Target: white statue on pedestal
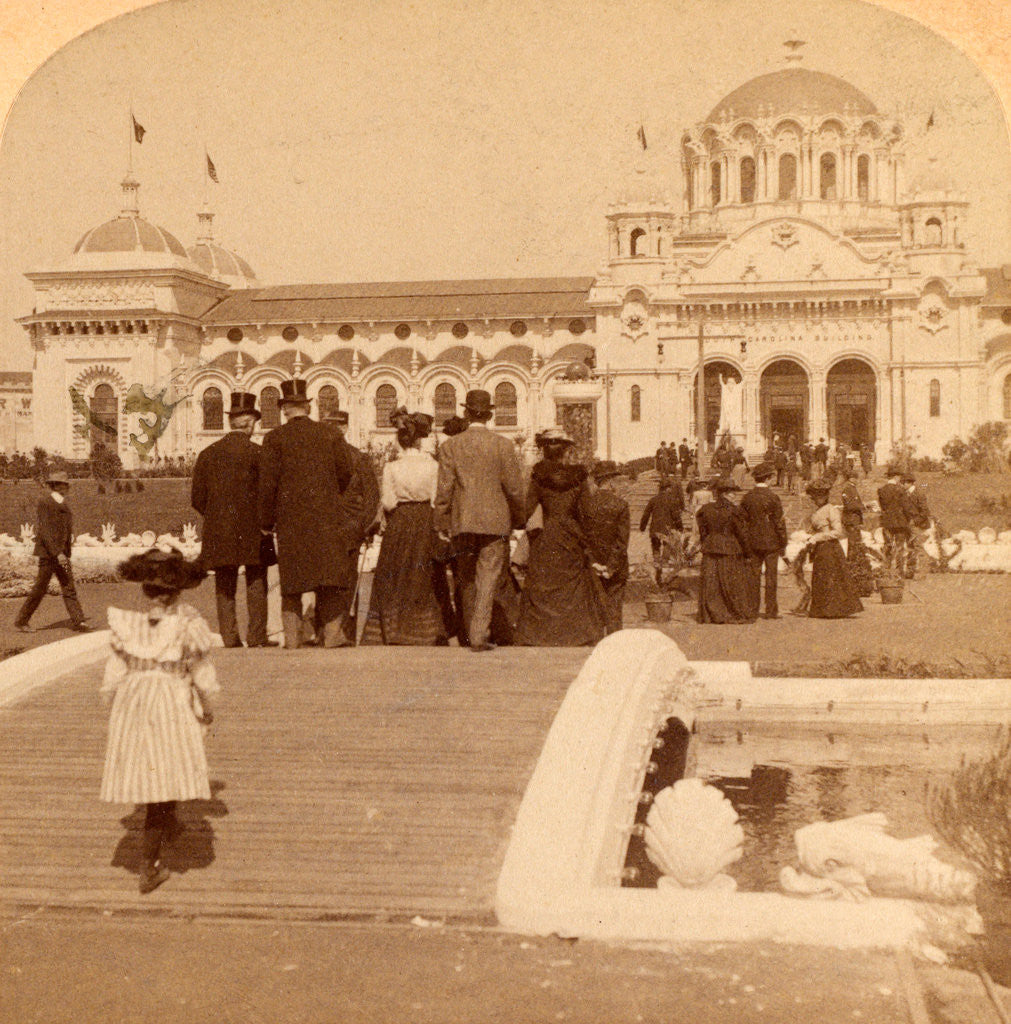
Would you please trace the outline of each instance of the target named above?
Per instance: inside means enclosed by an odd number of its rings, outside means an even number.
[[[733,438],[743,434],[743,418],[741,388],[741,382],[728,375],[720,375],[721,386],[720,401],[720,418],[717,435],[721,437],[728,431]]]

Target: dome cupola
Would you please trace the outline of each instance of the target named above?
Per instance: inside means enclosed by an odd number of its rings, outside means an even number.
[[[255,272],[247,262],[235,253],[216,243],[213,237],[212,224],[214,214],[207,208],[197,214],[200,228],[196,244],[187,250],[188,257],[206,274],[224,282],[234,289],[256,287],[258,283]]]

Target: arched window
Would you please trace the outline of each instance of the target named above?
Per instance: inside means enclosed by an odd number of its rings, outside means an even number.
[[[793,154],[788,153],[780,156],[778,172],[778,197],[780,201],[797,199],[797,160]]]
[[[941,409],[941,394],[940,383],[938,379],[931,379],[929,387],[929,415],[932,417],[939,417]]]
[[[434,408],[435,426],[440,427],[450,418],[456,415],[457,408],[456,389],[451,383],[441,383],[436,386],[434,394]]]
[[[635,228],[630,235],[630,255],[634,257],[645,255],[645,243],[644,241],[646,233],[643,228]]]
[[[721,185],[721,165],[717,160],[711,163],[710,171],[711,173],[711,206],[716,207],[721,201],[722,196]]]
[[[376,413],[375,426],[380,429],[390,428],[390,415],[397,406],[397,395],[395,387],[389,384],[380,384],[375,393],[375,409]]]
[[[331,416],[337,412],[339,408],[339,396],[337,388],[332,385],[324,385],[320,390],[318,394],[318,419],[321,421]]]
[[[925,224],[925,244],[929,247],[940,247],[942,244],[942,227],[941,222],[937,217],[932,217],[927,220]]]
[[[1004,419],[1011,419],[1011,374],[1008,374],[1004,380],[1002,392],[1002,413]]]
[[[223,427],[223,398],[221,390],[216,387],[209,387],[202,394],[202,430],[207,431],[221,431]]]
[[[509,382],[502,382],[496,386],[494,393],[494,422],[497,427],[518,426],[517,394],[515,386]]]
[[[265,431],[273,429],[280,425],[279,399],[280,395],[279,390],[273,386],[268,386],[263,388],[260,394],[261,429]]]
[[[754,202],[755,198],[755,186],[756,182],[755,163],[754,159],[750,157],[744,157],[740,163],[740,196],[741,202],[749,204]]]
[[[857,195],[859,200],[865,202],[869,200],[870,194],[870,157],[865,154],[859,156],[857,160]]]
[[[820,198],[824,200],[833,200],[837,198],[836,179],[836,156],[831,153],[822,153],[820,160]]]
[[[104,446],[116,452],[118,445],[118,402],[113,387],[106,383],[100,383],[95,389],[90,403],[91,427],[90,431],[92,450]]]
[[[640,422],[641,418],[641,390],[639,385],[632,385],[630,391],[630,418],[631,422]]]

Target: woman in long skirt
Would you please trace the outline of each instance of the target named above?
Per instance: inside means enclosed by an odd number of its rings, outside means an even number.
[[[751,623],[757,620],[758,609],[753,599],[747,560],[750,553],[747,526],[740,509],[729,500],[727,494],[739,489],[730,478],[724,477],[711,484],[715,500],[702,506],[696,516],[699,528],[702,563],[699,582],[699,598],[697,618],[700,623]]]
[[[433,526],[432,509],[437,484],[438,464],[431,455],[421,450],[421,441],[430,434],[432,417],[421,413],[408,414],[405,409],[397,409],[392,416],[401,452],[398,458],[384,465],[381,493],[386,522],[373,582],[369,609],[362,637],[362,644],[413,645],[443,645],[448,642],[443,612],[437,593],[437,573],[441,571],[445,580],[445,568],[434,561],[436,537]]]
[[[839,508],[829,503],[830,486],[821,480],[810,484],[805,490],[817,508],[810,518],[811,537],[806,547],[809,551],[812,568],[811,593],[808,617],[827,618],[845,618],[862,610],[862,604],[857,594],[840,541],[846,535]]]
[[[219,691],[214,668],[207,658],[212,638],[208,625],[192,607],[178,600],[181,591],[197,585],[207,573],[175,550],[156,549],[130,558],[120,568],[121,577],[141,584],[152,605],[147,612],[108,608],[111,652],[106,665],[102,693],[112,704],[100,798],[107,802],[145,805],[139,890],[146,895],[168,879],[169,873],[159,860],[163,843],[170,842],[180,827],[175,815],[176,801],[211,798],[201,726],[212,721],[211,697]]]
[[[561,429],[553,428],[540,433],[536,439],[544,458],[533,467],[526,508],[527,520],[540,506],[543,516],[543,527],[531,543],[515,635],[515,644],[531,646],[579,646],[598,643],[606,634],[606,617],[603,594],[598,580],[591,568],[586,541],[578,518],[580,500],[585,491],[587,474],[585,467],[565,462],[574,442]]]

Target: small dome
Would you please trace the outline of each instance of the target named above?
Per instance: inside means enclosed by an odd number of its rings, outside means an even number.
[[[808,113],[813,115],[850,113],[856,116],[877,115],[877,109],[866,95],[844,80],[833,75],[804,68],[793,67],[755,77],[733,91],[715,106],[706,120],[713,123],[728,118],[754,118],[793,113]]]
[[[230,283],[234,280],[244,282],[244,286],[256,285],[257,281],[256,274],[248,263],[236,254],[212,241],[202,240],[187,250],[187,255],[201,270],[210,276],[226,280]]]
[[[172,254],[185,259],[187,255],[184,247],[171,233],[137,216],[123,214],[85,233],[74,248],[74,253],[104,253],[137,251]]]

